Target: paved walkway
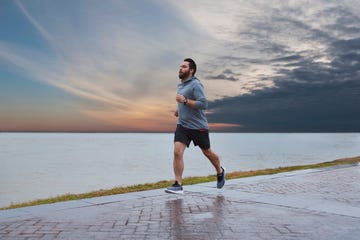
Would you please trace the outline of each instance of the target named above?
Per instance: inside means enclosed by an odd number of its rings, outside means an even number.
[[[347,165],[341,167],[300,171],[264,176],[239,179],[228,181],[223,190],[216,190],[214,182],[184,187],[185,194],[181,196],[164,193],[164,190],[156,190],[74,201],[9,210],[0,211],[0,239],[27,239],[190,239],[309,239],[324,240],[339,239],[344,240],[351,239],[358,240],[360,235],[360,165]]]

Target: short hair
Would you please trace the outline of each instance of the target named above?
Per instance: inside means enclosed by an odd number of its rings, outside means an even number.
[[[194,76],[196,72],[197,68],[196,64],[194,60],[190,58],[186,58],[185,60],[184,58],[184,61],[189,63],[189,69],[193,69],[193,73],[192,76]]]

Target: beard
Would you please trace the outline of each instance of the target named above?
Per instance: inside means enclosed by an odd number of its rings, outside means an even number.
[[[185,80],[189,78],[190,76],[190,70],[183,72],[179,72],[179,77],[181,80]]]

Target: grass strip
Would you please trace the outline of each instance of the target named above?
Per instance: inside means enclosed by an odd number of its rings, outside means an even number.
[[[131,186],[123,187],[117,187],[107,190],[99,190],[86,193],[76,194],[66,194],[51,198],[34,200],[29,202],[12,204],[7,207],[0,208],[0,210],[12,209],[16,208],[39,205],[44,204],[49,204],[59,202],[105,196],[134,192],[156,189],[166,188],[173,183],[173,180],[169,181],[163,181],[154,183],[140,184]],[[354,164],[360,162],[360,156],[356,157],[339,159],[333,161],[315,164],[303,165],[298,166],[282,167],[277,168],[260,170],[248,171],[239,171],[227,173],[227,179],[232,179],[263,175],[267,175],[306,169],[322,168],[340,165],[349,164]],[[207,182],[216,181],[216,175],[208,175],[210,176],[196,177],[188,177],[183,179],[183,185],[190,185]]]

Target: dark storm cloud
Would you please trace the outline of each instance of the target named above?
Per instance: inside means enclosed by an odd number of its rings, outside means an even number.
[[[321,16],[318,17],[329,16],[331,16],[335,18],[336,18],[336,22],[333,24],[329,24],[327,27],[328,30],[335,31],[333,30],[338,31],[344,34],[358,34],[360,31],[360,25],[359,27],[360,20],[359,16],[356,15],[352,13],[346,9],[337,7],[333,7],[323,11]]]
[[[235,73],[231,72],[233,71],[229,69],[225,69],[221,74],[215,75],[209,75],[208,74],[207,79],[216,80],[223,80],[234,81],[238,81],[238,78],[237,78]]]
[[[301,52],[290,51],[280,44],[270,41],[261,41],[262,50],[275,53],[273,58],[269,60],[269,64],[276,67],[277,73],[270,77],[274,83],[273,87],[253,91],[249,94],[221,99],[209,103],[210,114],[208,116],[210,122],[220,122],[234,124],[240,124],[239,131],[292,132],[360,132],[360,42],[359,33],[360,19],[343,9],[332,9],[332,13],[338,17],[334,24],[327,25],[325,29],[314,29],[307,25],[292,19],[276,18],[273,26],[269,26],[268,31],[275,31],[274,27],[287,25],[303,34],[299,38],[306,40],[314,40],[327,46],[322,52],[328,61],[317,61],[318,56],[310,50]],[[334,29],[341,33],[338,38],[328,32]],[[265,36],[255,33],[257,38],[263,40]],[[263,24],[262,28],[267,28]]]
[[[215,113],[209,115],[209,120],[216,122],[234,123],[243,125],[245,127],[237,129],[240,131],[277,131],[281,132],[294,131],[302,132],[307,131],[323,132],[344,131],[360,131],[360,46],[355,45],[352,49],[348,49],[348,45],[340,41],[333,44],[337,51],[343,53],[336,56],[329,66],[323,66],[322,64],[309,62],[300,67],[291,71],[284,71],[281,78],[274,79],[276,85],[272,88],[254,91],[250,94],[219,100],[209,104],[210,109]],[[350,42],[359,42],[360,39],[354,39]]]
[[[250,95],[245,95],[212,102],[209,107],[216,113],[209,115],[209,121],[240,124],[245,127],[237,129],[240,131],[249,131],[300,132],[309,131],[322,132],[345,131],[360,131],[360,111],[358,106],[360,101],[359,94],[360,88],[360,84],[355,81],[345,83],[335,83],[327,85],[290,84],[284,84],[279,88],[274,88],[256,92]]]
[[[290,55],[292,56],[288,56],[276,58],[271,61],[273,62],[288,62],[297,61],[301,59],[302,57],[298,55]]]

